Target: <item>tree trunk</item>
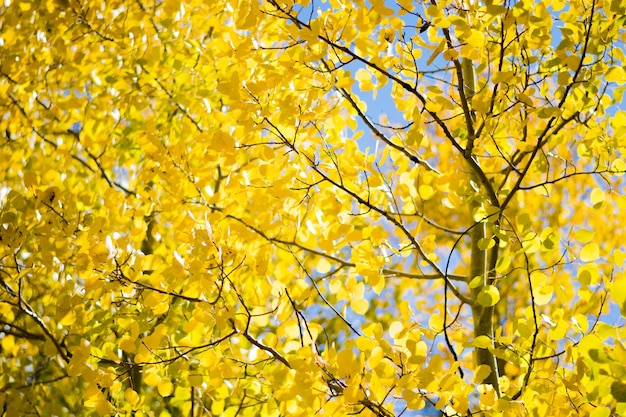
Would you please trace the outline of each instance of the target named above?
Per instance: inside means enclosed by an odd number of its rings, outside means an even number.
[[[492,237],[490,232],[488,232],[486,222],[476,223],[470,232],[471,244],[470,272],[468,282],[472,281],[476,277],[481,277],[481,283],[470,290],[473,302],[472,310],[475,339],[480,336],[486,336],[491,340],[492,348],[494,341],[494,306],[485,307],[478,302],[478,295],[485,286],[492,284],[491,265],[495,265],[498,248],[497,242],[491,254],[492,260],[487,256],[488,250],[479,248],[479,241],[488,237]],[[490,349],[475,348],[475,359],[477,366],[488,365],[491,370],[490,375],[485,379],[485,383],[491,384],[498,395],[500,395],[499,374],[496,357]],[[463,86],[468,109],[470,107],[471,99],[475,91],[475,72],[473,64],[469,59],[463,58],[462,62]],[[473,198],[469,205],[471,218],[476,221],[473,216],[476,211],[483,203]],[[472,158],[471,150],[475,139],[473,129],[468,129],[468,147],[470,151],[465,158]],[[475,175],[474,168],[470,166],[471,178],[476,184],[481,184],[480,179]]]

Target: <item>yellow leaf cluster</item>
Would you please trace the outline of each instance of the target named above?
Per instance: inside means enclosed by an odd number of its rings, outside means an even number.
[[[293,416],[366,414],[389,417],[407,410],[441,411],[447,415],[620,415],[626,413],[624,329],[619,318],[626,313],[624,262],[626,113],[620,109],[626,80],[622,29],[626,12],[620,2],[518,1],[510,4],[335,0],[318,5],[309,1],[168,0],[153,2],[51,0],[38,2],[5,1],[0,18],[0,387],[0,407],[9,415],[184,415]]]

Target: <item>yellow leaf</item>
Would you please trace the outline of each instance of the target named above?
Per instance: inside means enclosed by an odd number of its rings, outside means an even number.
[[[412,346],[411,352],[413,356],[422,357],[426,357],[426,356],[428,352],[428,346],[424,341],[420,340],[420,341],[413,343],[415,344],[407,343],[407,347]]]
[[[610,409],[605,407],[596,407],[589,415],[589,417],[608,417],[612,414],[611,413]]]
[[[327,258],[321,258],[317,263],[316,267],[317,271],[321,274],[326,274],[331,271],[332,267],[331,263],[329,262]]]
[[[443,10],[435,5],[436,4],[431,4],[426,8],[426,12],[428,17],[433,18],[443,17],[444,15]]]
[[[407,133],[405,141],[407,145],[417,147],[421,144],[424,138],[423,134],[417,129],[411,127]]]
[[[498,258],[496,265],[496,272],[500,274],[504,273],[508,270],[511,263],[511,258],[509,250],[505,250]]]
[[[580,252],[579,257],[581,261],[586,262],[592,262],[599,258],[599,246],[595,243],[590,243],[585,245]]]
[[[172,383],[169,379],[165,378],[163,378],[159,383],[157,386],[158,391],[161,396],[166,397],[170,396],[172,393],[174,388]]]
[[[429,328],[433,331],[437,333],[439,333],[443,331],[443,321],[442,317],[438,314],[435,313],[430,316],[429,321]]]
[[[144,382],[149,386],[156,386],[160,384],[161,378],[154,372],[147,372],[144,376]]]
[[[369,307],[369,303],[366,299],[360,298],[353,298],[355,299],[351,299],[350,304],[355,313],[360,314],[362,314],[361,315],[366,313]]]
[[[343,378],[356,375],[361,371],[359,362],[354,353],[351,349],[345,349],[338,353],[337,357],[337,361],[338,371],[337,377]]]
[[[487,349],[494,346],[491,340],[488,336],[482,335],[477,337],[476,337],[472,343],[473,346],[477,348]]]
[[[230,78],[226,80],[220,81],[217,85],[217,90],[224,95],[236,101],[239,99],[239,90],[241,86],[239,75],[238,71],[234,71],[230,73]]]
[[[144,298],[144,302],[146,306],[151,308],[153,313],[158,315],[163,314],[168,311],[169,307],[169,296],[155,292],[151,292]]]
[[[71,350],[72,354],[72,357],[68,366],[68,374],[71,376],[77,376],[89,371],[89,369],[87,365],[87,361],[90,355],[91,349],[90,345],[84,342],[80,345],[75,347]]]
[[[500,299],[499,291],[495,286],[491,285],[487,285],[481,290],[477,297],[478,303],[485,307],[489,307],[495,305]]]
[[[418,410],[422,409],[425,405],[425,400],[423,399],[423,395],[416,392],[410,389],[404,389],[402,392],[402,397],[406,402],[408,409],[414,410]]]
[[[480,397],[480,403],[481,407],[490,408],[494,405],[497,400],[497,397],[495,392],[491,385],[483,385],[479,387]]]
[[[590,200],[594,208],[600,208],[606,199],[606,197],[604,191],[598,188],[594,188],[591,193],[590,196]]]
[[[121,337],[119,344],[119,347],[126,352],[131,353],[135,351],[136,350],[135,339],[128,335]]]
[[[565,337],[570,326],[568,325],[566,321],[562,320],[558,320],[555,326],[550,329],[548,333],[548,339],[556,341],[561,340]]]
[[[559,11],[563,9],[566,3],[565,0],[552,0],[551,5],[552,11],[555,12]]]
[[[345,89],[349,90],[351,89],[354,82],[354,78],[353,78],[347,74],[347,75],[340,78],[339,78],[335,84],[336,88],[341,89]]]
[[[60,194],[60,189],[57,187],[50,187],[45,190],[37,194],[37,201],[42,204],[46,206],[52,206],[59,200]]]
[[[373,401],[380,402],[383,400],[388,393],[386,389],[383,386],[378,375],[374,372],[370,374],[369,389],[369,395]]]
[[[379,345],[378,344],[375,340],[368,337],[362,336],[361,336],[357,338],[356,343],[357,348],[361,350],[362,351],[367,351],[371,350],[375,347]]]
[[[190,386],[195,387],[201,387],[203,382],[203,376],[198,374],[192,374],[194,375],[190,375],[188,379]]]
[[[389,333],[392,338],[396,339],[402,337],[404,333],[404,327],[401,321],[393,321],[389,327]]]
[[[456,49],[450,48],[449,48],[445,50],[443,55],[444,59],[449,60],[454,60],[458,59],[460,54],[459,53]]]
[[[343,393],[347,402],[352,403],[357,403],[364,398],[364,394],[363,392],[358,385],[353,385],[346,388]]]
[[[495,245],[495,241],[491,238],[481,238],[478,242],[478,248],[483,251],[491,248]]]
[[[5,335],[0,341],[0,345],[5,352],[10,355],[15,355],[19,349],[19,345],[15,344],[15,337],[11,335]]]
[[[621,310],[621,314],[626,317],[626,286],[623,281],[613,282],[609,287],[609,292],[613,300],[619,305]]]
[[[553,293],[553,287],[550,285],[546,285],[534,290],[534,299],[536,304],[542,306],[540,305],[545,305],[552,299]]]
[[[582,333],[586,333],[588,331],[589,325],[588,321],[586,316],[582,314],[577,314],[571,319],[576,328]]]
[[[269,255],[266,253],[262,252],[256,255],[254,269],[255,267],[255,273],[258,275],[265,276],[265,275],[267,271],[269,260]]]
[[[110,255],[110,252],[105,243],[101,242],[90,248],[90,256],[94,264],[98,265],[107,261]]]
[[[464,39],[468,44],[475,48],[484,48],[485,38],[483,33],[477,30],[473,29],[471,29],[471,35],[468,37]]]
[[[225,400],[223,399],[218,399],[211,402],[211,411],[212,415],[222,415],[224,414]]]
[[[445,48],[446,45],[445,40],[442,40],[440,44],[438,46],[433,52],[427,62],[427,64],[429,67],[432,63],[437,57]]]
[[[514,73],[513,71],[497,71],[493,74],[492,81],[495,84],[502,83],[506,83],[507,82],[513,77]]]
[[[518,93],[517,96],[518,100],[523,103],[527,105],[527,106],[534,107],[534,103],[531,97],[523,93]]]
[[[598,284],[600,276],[599,271],[597,265],[591,263],[589,264],[583,265],[579,268],[577,276],[578,281],[583,285]]]
[[[114,409],[113,405],[102,395],[102,396],[98,398],[95,404],[96,411],[102,416],[107,416],[111,415]]]
[[[382,348],[380,346],[376,346],[371,352],[368,361],[369,365],[372,369],[376,368],[384,356],[384,352]]]
[[[434,194],[436,190],[431,186],[426,184],[421,184],[419,187],[418,191],[421,198],[425,200],[429,200]]]
[[[610,171],[616,175],[623,175],[626,171],[626,163],[621,159],[615,159],[611,164],[611,166]]]
[[[371,91],[374,89],[374,85],[372,81],[372,74],[364,68],[359,68],[356,73],[355,79],[359,82],[359,88],[363,91]]]
[[[476,276],[470,281],[469,286],[471,288],[478,288],[482,285],[484,281],[484,277],[478,276]]]
[[[167,15],[172,15],[176,13],[179,10],[181,2],[180,0],[165,0],[162,2],[162,6],[164,11]]]
[[[70,326],[75,323],[76,319],[76,313],[74,310],[70,310],[62,319],[63,320],[59,321],[59,325],[64,326]]]
[[[581,229],[574,232],[574,236],[576,240],[582,243],[586,243],[591,241],[593,238],[596,232],[584,229]]]
[[[138,393],[131,388],[127,388],[124,395],[126,401],[132,405],[136,405],[139,401],[139,397]]]
[[[481,365],[476,368],[474,376],[474,383],[479,384],[480,384],[492,373],[491,369],[489,365]]]
[[[368,277],[368,283],[372,286],[372,290],[378,295],[379,295],[385,286],[386,281],[384,276],[383,276],[376,271],[373,271]]]
[[[378,340],[382,338],[384,332],[382,324],[379,322],[372,322],[365,325],[363,327],[363,333],[367,336],[372,337]]]
[[[619,66],[615,66],[608,69],[608,70],[604,75],[606,81],[610,82],[614,82],[620,85],[626,83],[626,73],[623,68],[624,67]]]
[[[546,106],[548,107],[543,107],[539,108],[538,113],[537,113],[540,118],[548,119],[549,118],[556,118],[561,116],[561,110],[559,107],[555,106]]]

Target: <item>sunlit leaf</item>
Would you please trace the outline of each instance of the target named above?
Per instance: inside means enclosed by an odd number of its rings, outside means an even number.
[[[598,188],[594,188],[591,193],[590,198],[590,200],[594,208],[599,208],[606,199],[606,197],[604,191]]]
[[[611,82],[615,82],[621,85],[625,83],[626,81],[626,73],[622,67],[620,66],[616,66],[609,68],[605,75],[607,81]]]
[[[480,384],[492,373],[491,368],[487,365],[481,365],[475,370],[474,381],[475,383]]]
[[[488,336],[483,335],[476,337],[472,343],[473,347],[479,348],[486,349],[493,346],[493,344],[491,340]],[[476,382],[479,383],[481,382]]]
[[[609,408],[603,407],[598,407],[600,408],[596,408],[588,415],[591,417],[609,417],[611,413]]]
[[[579,254],[579,258],[584,262],[592,262],[596,260],[600,256],[599,252],[599,248],[598,244],[592,242],[585,245],[581,250]]]
[[[483,287],[478,295],[477,300],[482,306],[489,307],[497,304],[500,299],[500,295],[498,290],[495,286],[491,285],[486,285],[488,286]]]
[[[166,397],[171,395],[173,391],[174,387],[172,383],[169,379],[162,379],[157,386],[158,391],[161,396]]]

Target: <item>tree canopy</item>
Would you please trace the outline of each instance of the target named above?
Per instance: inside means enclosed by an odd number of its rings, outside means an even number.
[[[607,416],[626,414],[626,281],[624,276],[626,112],[620,108],[623,99],[626,2],[618,0],[475,1],[297,0],[5,0],[0,12],[0,402],[1,415],[292,416],[328,415],[409,416],[435,410],[445,416]]]

